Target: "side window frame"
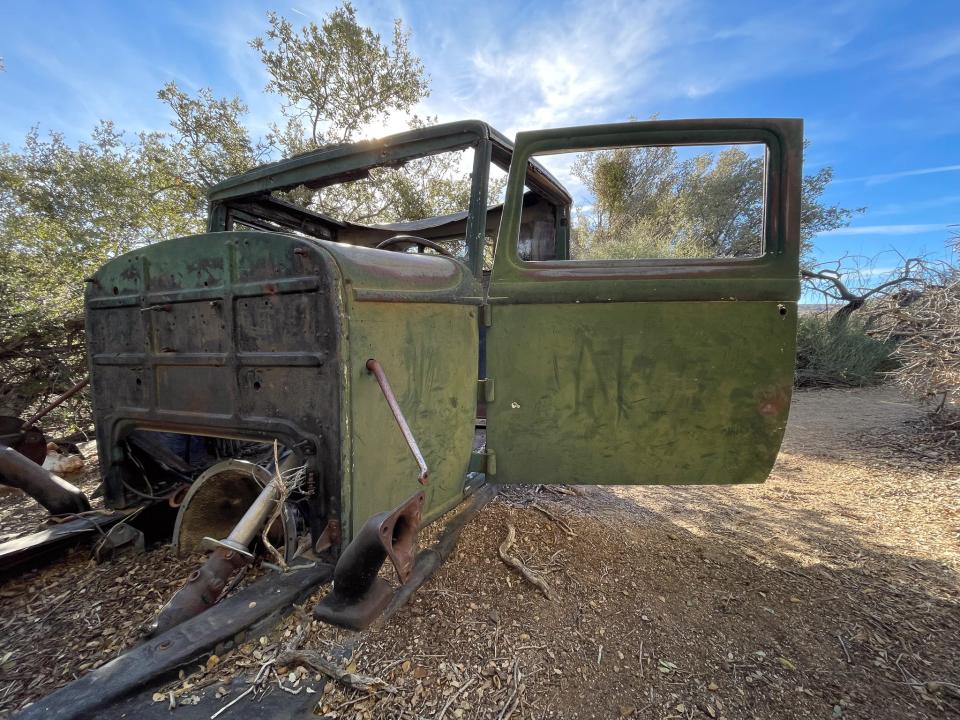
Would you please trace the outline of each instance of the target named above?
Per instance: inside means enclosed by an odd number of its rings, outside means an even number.
[[[518,134],[508,180],[504,212],[496,247],[491,293],[518,297],[538,294],[529,285],[536,283],[546,293],[552,284],[606,279],[623,281],[649,279],[675,280],[698,278],[701,282],[738,280],[744,288],[778,280],[799,282],[797,275],[800,248],[799,227],[800,188],[791,181],[796,167],[802,160],[802,120],[740,120],[656,121],[567,128]],[[517,251],[524,179],[529,160],[536,155],[628,146],[724,145],[761,142],[766,148],[762,255],[741,258],[708,258],[524,261]],[[730,282],[716,282],[700,296],[737,298],[738,293],[729,291]],[[743,294],[749,300],[752,292]]]

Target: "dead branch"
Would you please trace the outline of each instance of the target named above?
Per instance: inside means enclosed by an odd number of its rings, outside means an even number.
[[[506,564],[516,570],[529,582],[540,590],[544,595],[548,599],[555,602],[559,600],[559,596],[544,580],[531,570],[518,559],[508,552],[515,542],[516,536],[516,531],[512,524],[508,524],[508,530],[506,538],[499,547],[499,555]]]
[[[922,258],[907,258],[904,262],[896,277],[872,287],[855,292],[848,287],[842,272],[838,269],[801,269],[801,277],[815,290],[828,299],[845,303],[837,312],[835,318],[842,323],[855,311],[863,307],[870,298],[907,284],[918,284],[921,280],[925,265]]]
[[[897,346],[893,356],[900,364],[892,375],[899,385],[916,397],[938,403],[936,411],[943,414],[946,429],[950,429],[951,412],[960,401],[960,269],[946,267],[937,272],[930,272],[908,303],[893,297],[887,298],[870,308],[871,334],[894,341]]]
[[[356,673],[350,672],[332,662],[325,659],[319,652],[302,649],[288,653],[284,652],[276,659],[276,664],[289,667],[297,665],[303,665],[323,674],[335,681],[353,689],[369,692],[383,690],[391,694],[396,694],[399,689],[379,678]]]
[[[530,505],[535,509],[560,526],[563,531],[570,537],[576,537],[576,534],[566,521],[552,513],[544,507],[535,502]]]

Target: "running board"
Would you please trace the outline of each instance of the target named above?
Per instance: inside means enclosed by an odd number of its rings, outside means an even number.
[[[311,594],[317,586],[331,580],[334,568],[326,563],[280,575],[269,573],[235,595],[224,600],[205,612],[134,648],[29,706],[16,717],[20,720],[74,720],[89,717],[97,711],[150,683],[172,675],[181,668],[212,652],[217,645],[232,639],[239,633],[259,623],[270,622],[272,615],[288,609]]]

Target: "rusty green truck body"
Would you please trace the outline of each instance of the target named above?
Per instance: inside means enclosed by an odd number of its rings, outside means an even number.
[[[423,520],[435,519],[478,483],[734,483],[763,481],[771,468],[784,432],[791,392],[798,295],[801,123],[794,120],[712,120],[633,123],[522,133],[513,144],[481,122],[464,122],[321,151],[266,166],[212,188],[209,232],[144,247],[107,263],[87,287],[88,337],[101,462],[110,505],[129,505],[143,489],[125,439],[136,429],[279,443],[301,458],[311,478],[300,504],[314,542],[338,523],[337,543],[347,543],[370,515],[394,508],[420,489],[416,463],[366,362],[374,357],[382,367],[430,470]],[[624,146],[712,144],[756,142],[765,146],[762,252],[749,258],[570,261],[570,195],[534,158],[537,154]],[[461,215],[393,226],[358,226],[295,206],[277,194],[301,186],[314,189],[362,176],[369,168],[465,147],[474,151],[470,207]],[[405,232],[426,240],[462,239],[461,257],[374,249],[383,240]],[[528,221],[556,229],[536,259],[518,249]],[[489,208],[487,191],[491,165],[509,170],[504,204]],[[478,399],[486,408],[486,443],[474,442]],[[492,273],[483,269],[484,241],[497,236]]]

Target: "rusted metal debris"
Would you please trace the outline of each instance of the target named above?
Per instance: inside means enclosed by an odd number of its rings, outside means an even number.
[[[55,524],[44,530],[0,543],[0,576],[34,566],[49,557],[59,557],[59,553],[64,547],[73,545],[105,532],[109,528],[129,516],[128,511],[92,511]]]
[[[203,566],[189,577],[186,585],[173,596],[161,610],[151,630],[151,634],[162,633],[200,613],[217,603],[228,587],[230,579],[248,565],[254,558],[252,545],[270,516],[279,500],[281,478],[278,472],[262,489],[257,497],[247,509],[226,538],[203,537],[203,546],[211,552]],[[259,468],[251,464],[238,461],[229,461],[215,467],[228,466],[228,471],[235,465],[249,465],[251,473]],[[188,510],[190,506],[183,506],[182,511]]]
[[[57,515],[85,512],[91,509],[89,501],[83,493],[76,487],[45,469],[24,455],[4,444],[0,444],[0,483],[20,489],[32,497],[52,514]]]
[[[47,440],[41,429],[35,425],[25,426],[23,422],[19,417],[11,416],[0,416],[0,443],[11,447],[38,465],[42,465],[47,453]]]
[[[234,638],[238,633],[301,600],[319,585],[329,581],[332,575],[332,567],[319,564],[280,576],[268,575],[223,601],[219,605],[144,643],[36,702],[17,716],[22,720],[71,720],[90,717],[98,709],[133,692],[144,685],[184,666],[198,657],[213,650],[218,644]]]

